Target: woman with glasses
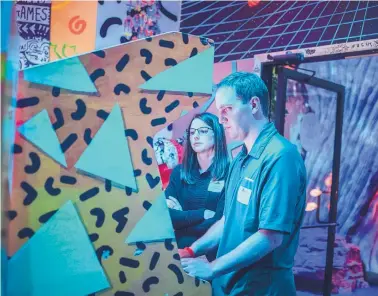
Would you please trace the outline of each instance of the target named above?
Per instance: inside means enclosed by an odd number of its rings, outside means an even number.
[[[196,115],[192,120],[187,131],[187,135],[183,160],[182,164],[175,167],[172,172],[169,184],[165,192],[172,221],[175,231],[178,248],[182,249],[189,246],[200,237],[218,220],[222,217],[224,206],[224,183],[228,168],[228,156],[226,144],[225,133],[216,116],[210,113],[202,113]],[[208,255],[208,260],[215,260],[216,250]]]

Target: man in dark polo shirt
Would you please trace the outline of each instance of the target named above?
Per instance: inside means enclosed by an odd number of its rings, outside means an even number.
[[[268,105],[268,94],[266,86],[257,75],[245,72],[236,72],[223,79],[218,86],[215,99],[221,122],[226,132],[231,139],[244,141],[244,146],[231,165],[225,189],[225,206],[223,218],[211,227],[208,232],[188,248],[179,251],[184,269],[189,275],[212,281],[214,296],[231,295],[291,296],[296,294],[292,268],[297,247],[300,227],[303,219],[306,199],[306,172],[303,161],[296,147],[278,133],[274,124],[267,121]],[[204,254],[218,246],[217,259],[210,263],[205,260],[194,258]]]

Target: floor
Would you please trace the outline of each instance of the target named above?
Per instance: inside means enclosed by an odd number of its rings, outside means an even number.
[[[378,294],[378,286],[374,286],[376,287],[372,287],[364,289],[358,289],[355,291],[351,293],[344,293],[336,294],[332,294],[332,296],[377,296]],[[297,296],[318,296],[322,294],[315,294],[307,292],[297,291]]]

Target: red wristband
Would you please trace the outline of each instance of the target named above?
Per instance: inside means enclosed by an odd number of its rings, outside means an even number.
[[[195,256],[195,254],[193,250],[191,249],[193,248],[187,247],[185,249],[193,259]]]

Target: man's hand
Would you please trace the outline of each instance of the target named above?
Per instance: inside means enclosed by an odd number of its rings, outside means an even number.
[[[202,258],[185,258],[180,261],[185,272],[190,276],[199,278],[205,280],[209,281],[213,279],[215,276],[212,266],[208,261]]]
[[[182,207],[177,199],[171,196],[169,196],[168,199],[166,199],[167,204],[168,208],[177,210],[181,211],[183,210]]]

